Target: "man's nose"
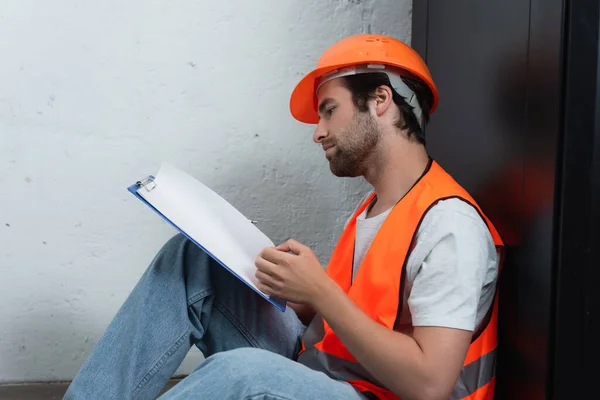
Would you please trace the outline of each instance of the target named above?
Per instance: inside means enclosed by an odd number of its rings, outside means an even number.
[[[327,131],[323,125],[322,120],[320,120],[317,126],[313,135],[313,141],[316,143],[320,143],[327,135]]]

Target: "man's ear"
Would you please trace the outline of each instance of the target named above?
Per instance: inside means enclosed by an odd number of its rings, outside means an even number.
[[[377,116],[380,116],[384,114],[393,102],[393,97],[391,88],[385,85],[381,85],[376,89],[373,97],[374,101],[374,106]]]

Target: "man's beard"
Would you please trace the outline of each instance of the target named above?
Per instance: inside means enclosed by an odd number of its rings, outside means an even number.
[[[381,135],[379,127],[375,119],[367,112],[357,112],[354,119],[346,129],[339,133],[337,141],[334,142],[334,151],[330,159],[330,169],[335,176],[342,177],[354,177],[362,175],[365,169],[367,163],[373,159],[376,147],[379,142]]]

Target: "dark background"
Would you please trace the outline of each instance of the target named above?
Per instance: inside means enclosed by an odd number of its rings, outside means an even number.
[[[496,399],[553,399],[600,398],[596,385],[600,356],[600,166],[600,134],[599,45],[600,7],[597,0],[492,0],[480,1],[414,0],[412,45],[426,60],[440,93],[440,103],[426,132],[430,154],[472,194],[497,227],[508,246],[507,257],[501,279],[499,357],[498,361]]]

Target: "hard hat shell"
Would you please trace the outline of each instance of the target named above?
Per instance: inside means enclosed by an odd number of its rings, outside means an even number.
[[[436,109],[438,102],[438,90],[424,61],[414,49],[402,42],[389,36],[370,34],[359,34],[344,38],[327,49],[318,60],[316,67],[302,78],[293,90],[290,100],[290,110],[294,118],[302,122],[315,124],[319,122],[316,92],[320,79],[323,75],[340,68],[355,65],[376,63],[398,68],[400,73],[410,78],[417,78],[429,87],[433,95],[433,103],[430,110],[430,115]]]

